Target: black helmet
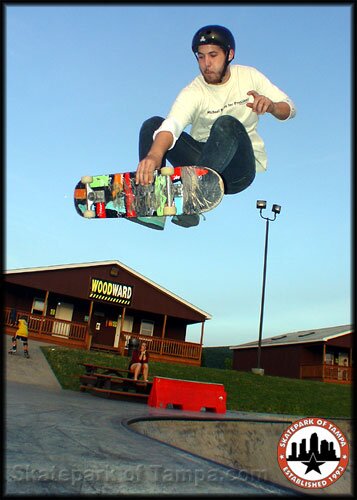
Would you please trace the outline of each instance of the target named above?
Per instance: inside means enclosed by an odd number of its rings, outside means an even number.
[[[235,41],[233,36],[231,32],[226,28],[222,26],[216,25],[209,25],[203,27],[197,31],[193,38],[192,43],[192,51],[196,54],[198,50],[198,46],[206,44],[218,45],[222,47],[228,54],[230,49],[233,49],[235,52]]]

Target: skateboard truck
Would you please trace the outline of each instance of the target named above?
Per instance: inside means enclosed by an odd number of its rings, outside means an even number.
[[[161,174],[162,175],[166,177],[167,200],[167,204],[163,209],[163,215],[166,216],[172,216],[176,215],[176,208],[174,204],[174,199],[172,189],[172,183],[171,178],[170,176],[174,174],[174,168],[172,167],[162,167],[160,172]]]
[[[96,215],[95,211],[94,211],[90,209],[90,205],[92,204],[91,200],[89,199],[91,191],[90,190],[89,183],[90,185],[93,181],[93,177],[91,176],[84,176],[81,178],[81,182],[85,185],[85,187],[87,194],[87,208],[82,215],[86,218],[94,218]]]

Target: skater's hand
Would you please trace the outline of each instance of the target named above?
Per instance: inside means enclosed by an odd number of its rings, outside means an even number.
[[[267,112],[272,113],[274,108],[274,103],[268,98],[264,96],[259,94],[255,91],[251,91],[247,92],[247,95],[249,95],[253,96],[254,100],[252,103],[247,103],[246,106],[252,108],[252,111],[256,112],[259,115],[264,114]]]
[[[154,171],[160,168],[161,163],[161,159],[150,154],[149,154],[140,162],[137,168],[136,174],[136,178],[135,180],[136,184],[146,185],[152,183],[154,178]]]
[[[290,115],[291,110],[289,104],[283,101],[279,102],[274,102],[266,96],[258,94],[257,92],[252,90],[252,91],[247,92],[247,95],[253,96],[254,101],[246,104],[246,106],[251,108],[253,112],[255,112],[260,115],[267,113],[271,114],[275,117],[280,120],[286,120]]]
[[[157,134],[151,147],[146,157],[139,163],[136,174],[136,184],[146,185],[152,183],[154,179],[154,171],[161,168],[164,156],[173,143],[173,137],[172,132],[162,131]]]

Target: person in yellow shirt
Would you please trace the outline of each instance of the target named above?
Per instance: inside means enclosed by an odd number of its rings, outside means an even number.
[[[28,344],[28,326],[27,322],[26,317],[21,317],[18,321],[18,328],[15,334],[12,338],[12,347],[10,351],[9,350],[9,354],[16,354],[17,350],[17,339],[21,340],[23,344],[24,356],[29,359]]]

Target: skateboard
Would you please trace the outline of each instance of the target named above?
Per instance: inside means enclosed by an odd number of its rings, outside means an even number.
[[[223,181],[219,174],[210,168],[191,166],[171,167],[164,167],[159,171],[155,171],[153,184],[142,186],[135,183],[136,172],[130,172],[93,176],[83,176],[74,189],[74,203],[77,213],[84,218],[122,218],[185,215],[199,214],[213,209],[220,203],[224,194],[224,186]]]

